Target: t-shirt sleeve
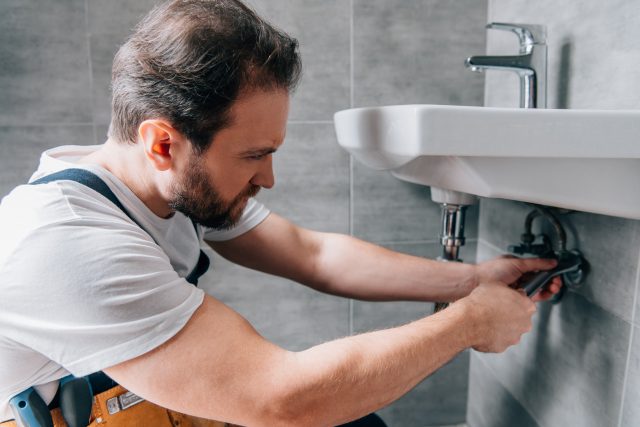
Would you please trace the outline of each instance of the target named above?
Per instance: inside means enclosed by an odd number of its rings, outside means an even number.
[[[203,301],[204,293],[181,278],[173,269],[168,258],[150,237],[134,224],[123,221],[102,221],[94,219],[75,219],[48,225],[31,233],[20,247],[27,248],[13,253],[3,272],[15,280],[3,287],[6,296],[12,303],[3,317],[12,339],[39,352],[77,376],[86,375],[134,358],[155,348],[168,340],[180,331]]]
[[[204,237],[205,240],[216,241],[223,241],[230,240],[243,234],[249,231],[266,219],[270,212],[264,205],[253,198],[250,198],[245,208],[241,217],[238,222],[233,228],[226,230],[217,230],[209,228],[205,228]]]

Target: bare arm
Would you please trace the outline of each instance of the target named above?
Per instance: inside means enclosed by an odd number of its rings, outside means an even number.
[[[196,416],[253,426],[316,426],[334,425],[358,418],[395,400],[462,350],[470,346],[486,351],[500,351],[517,341],[522,333],[530,328],[530,318],[535,308],[534,304],[519,293],[498,284],[480,286],[470,295],[440,313],[397,328],[374,332],[325,343],[297,353],[286,351],[266,341],[239,315],[212,297],[208,297],[180,333],[163,345],[142,356],[105,370],[108,375],[133,392],[159,405]]]
[[[452,301],[468,294],[477,283],[474,265],[440,262],[398,253],[346,235],[316,232],[299,227],[272,213],[264,222],[249,232],[230,241],[220,242],[208,242],[216,251],[229,260],[247,267],[292,279],[323,292],[332,294],[360,299],[382,301],[387,300]]]
[[[395,252],[355,238],[339,234],[315,232],[297,226],[273,213],[265,221],[250,231],[232,240],[223,242],[208,242],[219,254],[234,262],[261,271],[289,278],[326,293],[366,300],[378,300],[454,301],[469,294],[481,282],[499,281],[509,285],[517,281],[525,272],[553,268],[555,261],[536,259],[501,258],[476,265],[457,263],[445,263]],[[541,292],[534,300],[547,299],[559,291],[561,283],[558,277],[552,284],[549,291]]]

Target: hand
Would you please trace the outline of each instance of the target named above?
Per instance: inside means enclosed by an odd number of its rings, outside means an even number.
[[[492,260],[476,265],[476,283],[495,282],[502,282],[513,288],[517,289],[530,278],[535,273],[542,270],[549,270],[557,265],[557,261],[552,259],[532,258],[518,258],[511,256],[503,256]],[[555,294],[559,292],[562,286],[562,280],[559,276],[552,279],[553,280],[532,298],[533,302],[545,301],[549,299]]]
[[[524,291],[512,289],[499,281],[479,284],[468,296],[453,303],[451,309],[460,308],[464,310],[468,324],[465,328],[469,333],[469,345],[479,352],[502,352],[510,346],[518,343],[522,335],[530,330],[532,326],[531,318],[536,311],[536,304],[525,295]]]

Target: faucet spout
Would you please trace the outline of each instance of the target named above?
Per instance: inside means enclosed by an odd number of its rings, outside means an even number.
[[[546,108],[546,71],[547,65],[546,32],[543,26],[499,23],[493,23],[486,26],[490,29],[507,30],[517,35],[520,43],[519,55],[493,56],[472,56],[466,59],[465,66],[473,71],[480,72],[487,70],[504,70],[516,72],[520,79],[520,108]]]
[[[487,69],[508,70],[527,75],[535,73],[535,71],[532,67],[531,62],[531,54],[527,55],[503,56],[471,56],[465,60],[465,66],[469,68],[473,71],[481,72]]]

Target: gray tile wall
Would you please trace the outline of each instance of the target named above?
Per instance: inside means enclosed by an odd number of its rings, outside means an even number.
[[[638,313],[638,288],[640,261],[640,221],[582,213],[561,216],[569,234],[569,245],[580,249],[591,264],[591,273],[583,287],[568,293],[560,304],[540,303],[533,331],[524,337],[521,344],[500,355],[472,354],[468,411],[469,427],[486,427],[499,425],[564,426],[640,426],[638,403],[640,396],[640,339]],[[639,35],[640,3],[624,1],[571,0],[566,2],[510,0],[490,0],[488,21],[542,24],[547,25],[549,56],[548,81],[548,108],[640,109],[640,99],[636,95],[640,86],[634,70],[640,62],[640,50],[634,41]],[[479,261],[495,255],[518,241],[528,209],[525,205],[512,201],[482,200],[480,211],[478,253]],[[486,75],[485,105],[514,107],[518,105],[518,81],[507,73],[491,72]],[[489,31],[487,52],[495,54],[512,54],[518,51],[513,34]]]
[[[356,107],[364,106],[421,103],[469,105],[481,105],[483,77],[466,71],[463,66],[464,57],[484,46],[483,18],[487,12],[485,1],[407,0],[353,0],[353,66],[352,104]],[[409,253],[433,258],[441,254],[436,239],[440,231],[440,207],[431,201],[428,188],[400,181],[386,173],[371,170],[353,161],[352,174],[352,235]],[[468,353],[463,353],[400,400],[380,413],[392,426],[427,426],[463,422],[468,385]],[[372,303],[355,301],[353,305],[353,332],[386,327],[417,318],[432,310],[417,303]],[[478,209],[472,207],[468,212],[466,233],[470,241],[461,254],[463,259],[474,260]]]
[[[485,49],[483,25],[487,11],[486,0],[254,0],[249,2],[263,15],[299,39],[305,74],[292,102],[287,141],[275,159],[277,187],[259,196],[271,209],[301,225],[319,230],[347,233],[409,253],[429,257],[438,256],[439,208],[430,201],[429,190],[356,165],[336,143],[332,121],[333,112],[346,108],[378,104],[423,103],[482,105],[484,76],[466,72],[462,64],[465,56]],[[0,6],[0,197],[30,176],[43,149],[64,144],[98,144],[104,142],[110,117],[110,69],[113,55],[142,15],[158,0],[59,0],[51,3],[32,0],[5,0]],[[416,303],[364,303],[320,295],[288,281],[244,269],[214,257],[214,271],[209,273],[202,287],[244,315],[266,338],[295,351],[327,340],[354,333],[401,324],[430,313],[431,305]],[[390,426],[430,426],[459,423],[465,419],[469,354],[465,352],[400,400],[379,412]],[[469,211],[466,231],[470,242],[461,255],[469,261],[475,258],[478,208]]]

